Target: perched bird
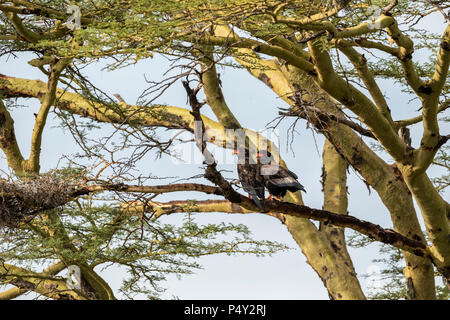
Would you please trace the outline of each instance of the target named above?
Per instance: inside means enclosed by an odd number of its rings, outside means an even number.
[[[233,153],[239,156],[239,160],[237,166],[237,170],[240,181],[242,187],[249,195],[249,196],[262,211],[264,211],[264,202],[265,198],[264,179],[260,174],[259,163],[250,163],[250,158],[247,150],[245,151],[245,155],[241,155],[236,148]]]
[[[410,132],[409,128],[405,127],[401,127],[398,131],[398,133],[400,137],[407,145],[407,146],[411,147],[411,143],[412,141],[410,136]]]
[[[283,167],[276,163],[271,153],[267,151],[258,154],[258,158],[259,168],[260,174],[263,179],[265,187],[266,187],[271,195],[279,199],[285,196],[287,191],[295,192],[301,190],[306,192],[303,186],[297,181],[298,177],[295,173]]]

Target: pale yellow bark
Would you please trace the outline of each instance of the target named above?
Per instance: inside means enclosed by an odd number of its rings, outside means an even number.
[[[14,127],[14,121],[11,116],[6,107],[0,98],[0,146],[6,157],[7,162],[9,167],[17,173],[24,173],[23,165],[24,159],[21,152],[16,139]]]
[[[377,156],[355,132],[343,124],[336,123],[323,128],[322,132],[328,138],[343,157],[360,173],[367,183],[375,189],[383,203],[389,211],[395,230],[404,235],[425,242],[408,187],[394,169]],[[435,299],[435,287],[433,267],[428,259],[418,257],[405,251],[404,255],[406,264],[411,271],[409,274],[413,280],[417,294],[416,299]],[[290,72],[286,74],[291,77],[292,83],[297,83],[299,87],[307,88],[312,93],[321,93],[320,89],[316,87],[307,74],[297,69],[290,67]],[[319,102],[316,106],[331,113],[338,112],[331,100],[326,99]],[[317,99],[316,95],[310,99]]]
[[[28,270],[7,264],[0,264],[0,278],[1,278],[20,288],[25,288],[26,291],[31,290],[37,293],[50,298],[59,300],[60,299],[67,299],[84,300],[87,298],[69,288],[64,280],[54,279],[52,277],[52,272],[35,273]],[[6,299],[13,298],[14,296],[13,292],[7,292],[5,295],[1,294],[0,299]]]

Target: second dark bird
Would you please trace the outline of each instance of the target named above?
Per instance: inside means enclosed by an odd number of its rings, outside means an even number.
[[[305,188],[297,181],[298,177],[295,173],[279,165],[274,159],[270,152],[264,151],[256,154],[256,161],[251,161],[247,151],[244,158],[239,153],[237,149],[233,152],[240,156],[237,167],[238,175],[242,186],[259,208],[264,211],[265,189],[266,187],[270,194],[279,199],[285,196],[287,191],[295,192],[300,190],[306,192]]]
[[[263,178],[264,184],[268,190],[270,194],[279,199],[285,196],[287,191],[295,192],[300,190],[306,192],[305,187],[298,182],[298,176],[291,171],[283,167],[276,163],[273,157],[270,152],[266,151],[258,154],[260,174]]]

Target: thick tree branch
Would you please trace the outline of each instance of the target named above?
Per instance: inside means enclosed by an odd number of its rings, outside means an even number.
[[[24,160],[16,139],[14,127],[14,121],[11,116],[9,112],[1,99],[0,100],[0,147],[4,153],[5,153],[8,165],[11,169],[18,173],[22,173]]]
[[[401,62],[407,82],[410,86],[416,93],[420,97],[424,98],[429,90],[428,86],[419,76],[412,60],[412,55],[414,51],[414,44],[412,40],[407,36],[401,32],[395,19],[392,19],[391,23],[385,27],[389,35],[395,42],[399,46],[399,51],[397,55]]]
[[[272,200],[267,200],[267,210],[261,214],[268,214],[280,219],[280,214],[282,214],[320,221],[328,225],[332,225],[346,228],[350,228],[378,241],[394,246],[413,253],[419,256],[428,256],[425,244],[419,241],[408,238],[390,229],[384,229],[378,225],[351,216],[338,214],[325,210],[311,208],[306,206]],[[217,171],[213,169],[209,169],[206,174],[207,179],[214,181],[227,189],[227,197],[232,200],[209,200],[199,201],[193,200],[177,201],[173,201],[165,203],[157,202],[150,202],[146,203],[140,202],[126,203],[121,206],[121,209],[126,212],[152,212],[157,217],[167,214],[186,212],[214,212],[237,213],[261,213],[259,208],[248,198],[236,192]]]
[[[409,251],[421,257],[429,255],[427,251],[426,245],[419,241],[408,238],[392,230],[386,230],[369,222],[362,222],[358,219],[350,216],[344,216],[323,210],[313,209],[308,207],[287,202],[270,201],[266,206],[266,211],[276,212],[295,216],[303,218],[312,219],[344,227],[347,223],[351,223],[353,229],[379,241],[390,244],[397,247],[401,246],[403,250]],[[228,181],[227,182],[216,168],[216,163],[214,160],[213,163],[208,165],[205,171],[204,177],[219,187],[223,192],[225,198],[233,203],[236,203],[247,209],[256,210],[256,204],[250,199],[241,195],[234,190]],[[199,110],[194,110],[194,116],[197,121],[201,121]],[[201,146],[206,149],[206,144]]]
[[[48,6],[42,6],[38,4],[29,1],[17,0],[13,0],[9,2],[12,2],[15,6],[4,5],[0,5],[0,10],[7,12],[10,12],[23,15],[33,15],[41,17],[52,18],[57,18],[66,21],[70,14],[65,11],[56,10]],[[86,25],[93,22],[94,20],[91,16],[97,16],[102,13],[98,10],[93,10],[88,12],[83,12],[80,18],[82,24]]]
[[[332,212],[343,215],[348,215],[347,178],[347,172],[348,166],[347,162],[336,150],[330,141],[326,140],[324,144],[323,151],[322,184],[324,199],[323,209]],[[333,249],[349,263],[347,266],[356,277],[356,273],[350,256],[347,250],[344,229],[332,225],[328,225],[321,222],[319,229],[326,234],[332,244]],[[359,286],[359,282],[355,280],[355,286]]]
[[[8,34],[2,34],[4,35],[0,35],[0,40],[6,40],[15,41],[20,40],[20,39],[18,35]]]
[[[67,287],[65,280],[56,279],[55,280],[51,274],[43,273],[37,273],[18,267],[0,262],[0,278],[5,281],[7,281],[19,288],[29,291],[33,291],[40,294],[53,299],[60,300],[74,299],[77,300],[85,300],[85,297]]]
[[[50,74],[48,78],[48,87],[47,91],[42,99],[42,104],[39,111],[36,116],[35,123],[32,133],[31,142],[31,149],[29,159],[25,163],[25,170],[28,172],[39,173],[40,167],[40,159],[42,136],[49,111],[51,106],[55,104],[57,87],[59,76],[66,66],[70,63],[70,59],[64,59],[55,60],[50,63]]]
[[[427,1],[428,3],[433,6],[442,14],[444,18],[450,26],[450,19],[449,14],[445,13],[444,9],[436,2],[438,1],[428,0]]]
[[[299,27],[306,27],[309,25],[313,25],[318,22],[327,18],[331,17],[335,15],[346,6],[349,1],[343,1],[342,0],[343,4],[337,2],[333,9],[311,15],[306,18],[300,19],[296,19],[282,18],[277,14],[281,11],[279,7],[278,10],[274,10],[273,12],[267,12],[273,19],[275,23],[293,24]]]
[[[367,65],[367,61],[363,54],[359,54],[353,47],[348,46],[346,47],[344,46],[339,48],[349,59],[352,63],[357,71],[359,76],[362,80],[370,94],[377,108],[380,112],[388,121],[392,127],[394,126],[391,114],[386,100],[382,92],[377,83],[373,74],[369,69]]]
[[[413,253],[419,256],[429,256],[425,244],[419,241],[408,238],[390,229],[384,229],[378,225],[365,221],[363,221],[351,216],[337,214],[325,210],[315,209],[306,206],[272,200],[266,202],[266,212],[275,212],[293,216],[305,218],[323,222],[327,224],[331,224],[342,227],[348,227],[378,241],[383,242]],[[214,167],[209,166],[205,173],[205,178],[217,185],[222,189],[227,191],[223,193],[227,199],[233,203],[238,204],[248,210],[258,210],[256,205],[248,198],[243,196],[236,192]]]
[[[21,295],[30,291],[26,288],[22,288],[24,287],[17,286],[17,287],[12,288],[1,293],[0,294],[0,300],[10,300],[16,298]],[[65,264],[61,262],[58,262],[50,266],[40,273],[36,274],[40,277],[44,277],[42,278],[48,277],[50,278],[66,268]]]
[[[111,288],[108,284],[94,269],[86,260],[82,259],[77,255],[78,251],[68,234],[64,225],[59,216],[53,211],[46,211],[40,216],[44,223],[42,227],[35,225],[32,226],[45,238],[55,238],[62,242],[63,246],[54,248],[56,256],[67,266],[72,265],[77,265],[80,269],[82,276],[88,284],[87,291],[82,293],[92,299],[115,300],[114,294]]]
[[[338,122],[333,122],[327,128],[317,127],[333,144],[338,151],[355,170],[374,188],[389,211],[395,230],[404,235],[425,241],[421,229],[412,200],[410,192],[403,181],[391,167],[371,150],[359,136],[350,128]],[[266,60],[255,57],[249,61],[248,59],[241,59],[237,55],[236,60],[244,66],[256,78],[262,81],[282,99],[294,108],[296,101],[290,98],[297,88],[305,88],[309,94],[302,96],[310,102],[316,101],[315,106],[320,109],[333,114],[345,116],[343,114],[331,99],[326,98],[326,94],[317,86],[312,78],[298,68],[285,65],[278,64],[276,60]],[[433,266],[430,260],[419,257],[403,250],[406,264],[410,267],[410,275],[416,288],[420,288],[420,293],[417,297],[423,299],[435,299],[435,288],[433,270]],[[307,239],[318,237],[314,233],[304,229],[297,231],[297,225],[293,225],[291,232],[296,238]],[[324,262],[316,258],[313,250],[309,250],[307,246],[302,247],[312,262],[320,264]],[[241,53],[251,56],[251,52],[246,52]],[[289,215],[286,222],[290,222]],[[246,50],[241,48],[239,52]],[[316,240],[315,248],[318,245]]]
[[[154,105],[147,107],[143,107],[128,105],[119,105],[120,110],[110,108],[101,104],[87,100],[78,94],[57,89],[55,94],[59,97],[55,102],[55,108],[85,117],[93,119],[99,122],[112,123],[123,125],[146,126],[152,126],[179,129],[186,129],[193,133],[195,123],[194,119],[190,111],[186,109],[172,106],[158,105]],[[38,98],[44,95],[47,91],[47,87],[45,83],[41,81],[16,78],[0,75],[0,89],[5,97],[29,97]],[[203,115],[202,120],[205,126],[204,136],[210,142],[225,148],[233,148],[227,136],[226,128],[219,123]],[[243,129],[246,135],[256,140],[267,141],[266,145],[270,145],[270,141],[251,130]],[[274,147],[272,154],[278,154]]]
[[[441,47],[439,51],[434,74],[428,84],[428,90],[422,99],[423,133],[420,147],[415,154],[415,158],[413,171],[411,174],[419,175],[425,172],[432,162],[436,153],[438,150],[442,141],[439,130],[439,125],[437,117],[439,110],[439,99],[446,81],[450,64],[450,23],[446,29],[442,38]]]
[[[385,15],[389,14],[392,9],[396,6],[398,5],[398,0],[392,0],[390,4],[383,9],[383,14]]]
[[[362,93],[335,73],[331,60],[328,53],[315,44],[309,43],[309,50],[315,62],[315,67],[318,73],[317,84],[330,95],[352,111],[368,126],[370,130],[376,137],[393,158],[397,161],[403,162],[406,154],[406,145],[400,138],[390,123],[369,99]]]
[[[207,45],[236,48],[244,48],[253,50],[254,52],[258,52],[282,59],[293,65],[297,66],[314,75],[315,71],[313,65],[302,57],[295,54],[281,47],[251,39],[238,37],[231,34],[225,37],[219,36],[214,36],[205,34],[200,38],[186,38],[184,40],[196,43]]]
[[[214,186],[192,183],[173,184],[167,185],[145,186],[136,185],[114,184],[105,183],[103,184],[99,184],[84,186],[77,188],[77,190],[73,192],[73,196],[78,196],[85,195],[96,192],[108,191],[112,191],[134,193],[156,194],[160,194],[172,192],[192,191],[196,191],[208,194],[223,195],[223,193],[220,188]]]
[[[441,269],[446,269],[447,278],[450,273],[450,248],[449,244],[450,234],[450,226],[448,222],[447,211],[447,206],[445,201],[438,192],[426,174],[421,174],[405,175],[405,180],[419,207],[427,230],[428,236],[432,244],[431,251],[436,260],[442,265]]]
[[[22,21],[15,12],[11,11],[7,11],[7,8],[3,7],[5,8],[0,8],[0,9],[6,16],[12,24],[14,27],[17,33],[27,41],[33,43],[37,42],[43,38],[37,33],[33,31],[28,29],[23,23]]]
[[[407,119],[395,121],[395,126],[398,127],[404,127],[424,121],[423,120],[423,114],[409,119]],[[446,110],[450,107],[450,99],[448,99],[439,105],[437,112],[438,114]]]
[[[142,201],[136,201],[123,203],[120,208],[124,212],[132,214],[137,213],[152,213],[154,218],[158,218],[162,216],[178,213],[194,212],[203,213],[213,212],[228,213],[238,213],[242,214],[249,213],[260,213],[262,212],[246,209],[227,200],[173,200],[175,201],[164,202],[150,201],[146,202]],[[265,212],[261,214],[271,215],[283,222],[281,215],[277,215],[270,212]]]

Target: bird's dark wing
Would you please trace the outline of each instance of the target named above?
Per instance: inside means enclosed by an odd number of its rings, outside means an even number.
[[[305,192],[306,192],[303,185],[302,185],[296,180],[291,177],[284,177],[280,178],[275,178],[270,180],[270,183],[280,188],[284,188],[294,191],[290,189],[292,189],[301,190]]]
[[[261,174],[264,178],[266,185],[272,185],[281,188],[296,190],[301,190],[306,192],[303,186],[297,180],[298,178],[296,174],[289,170],[278,165],[269,164],[271,165],[261,165]]]
[[[286,172],[287,170],[287,173],[295,179],[298,179],[298,176],[293,172],[285,168],[283,168]]]

